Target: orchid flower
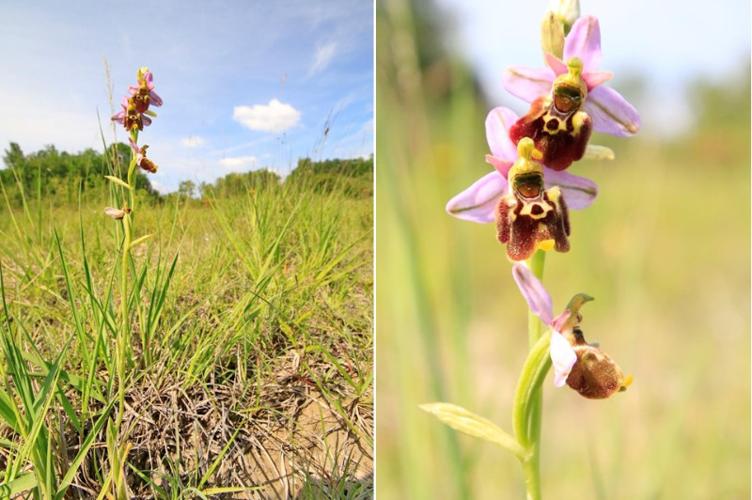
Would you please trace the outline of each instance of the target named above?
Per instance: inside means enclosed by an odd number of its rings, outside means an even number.
[[[128,212],[129,214],[131,210],[127,208],[120,209],[112,207],[107,207],[103,210],[105,214],[115,220],[122,220]]]
[[[150,104],[158,107],[163,104],[161,97],[154,91],[153,74],[147,67],[141,67],[138,71],[137,76],[138,86],[129,86],[129,92],[137,110],[141,113],[147,112]]]
[[[121,111],[112,116],[111,120],[121,124],[130,132],[137,130],[143,130],[143,127],[149,125],[153,122],[150,117],[138,111],[135,104],[132,99],[123,98],[121,105]]]
[[[550,95],[538,97],[531,105],[529,111],[512,126],[509,131],[510,139],[516,144],[523,138],[527,137],[533,140],[537,149],[542,152],[542,161],[550,168],[558,171],[565,170],[575,161],[579,160],[584,156],[592,131],[592,121],[589,115],[581,109],[587,95],[587,86],[581,77],[582,63],[577,57],[568,61],[568,73],[556,77]]]
[[[139,147],[133,139],[129,138],[130,146],[132,150],[136,157],[136,163],[139,167],[148,172],[153,173],[157,173],[157,165],[146,157],[148,145],[146,145]]]
[[[524,263],[515,263],[512,270],[513,277],[531,312],[540,318],[551,330],[550,355],[554,372],[554,385],[559,388],[566,384],[588,399],[604,399],[619,391],[624,391],[632,382],[631,376],[625,377],[618,365],[596,345],[587,343],[579,326],[582,318],[579,311],[584,304],[593,298],[583,294],[575,295],[561,314],[553,317],[552,299],[540,281]]]
[[[542,157],[542,153],[534,148],[533,139],[523,138],[518,145],[518,159],[509,170],[508,175],[509,192],[502,196],[497,207],[496,215],[497,227],[497,237],[500,243],[506,245],[507,254],[510,259],[518,261],[530,258],[537,248],[547,249],[554,248],[559,252],[566,252],[570,249],[568,239],[570,228],[567,207],[558,186],[544,189],[543,166],[537,161]]]
[[[532,103],[542,97],[550,97],[556,78],[570,72],[568,66],[574,58],[581,62],[581,77],[587,88],[587,95],[583,97],[582,110],[590,116],[594,130],[618,136],[631,136],[640,129],[640,118],[638,112],[626,99],[613,89],[602,85],[613,77],[613,73],[597,70],[601,57],[600,29],[598,19],[592,16],[585,16],[578,19],[573,25],[564,42],[563,61],[549,53],[545,54],[547,67],[538,69],[516,66],[508,68],[503,75],[503,83],[506,90],[525,101]]]
[[[446,210],[449,214],[461,219],[479,223],[490,223],[495,221],[495,214],[501,198],[508,190],[508,171],[518,158],[517,148],[509,137],[509,129],[519,118],[510,108],[498,107],[490,111],[485,121],[487,141],[492,154],[486,155],[486,161],[496,169],[480,178],[468,188],[452,198],[446,205]],[[573,175],[563,171],[555,171],[543,165],[543,178],[546,189],[558,185],[568,208],[575,210],[583,209],[591,205],[597,194],[597,185],[589,179]]]

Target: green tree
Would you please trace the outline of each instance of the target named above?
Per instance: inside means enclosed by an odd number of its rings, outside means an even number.
[[[195,183],[190,180],[186,180],[179,183],[178,191],[179,195],[184,197],[193,198],[196,191],[196,187]]]

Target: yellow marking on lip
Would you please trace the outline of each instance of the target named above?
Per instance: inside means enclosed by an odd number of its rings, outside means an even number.
[[[544,203],[534,202],[535,203],[525,204],[519,214],[532,218],[534,220],[539,220],[545,218],[552,209],[552,207],[545,204]],[[539,214],[533,214],[531,209],[535,206],[539,206],[543,211]]]
[[[547,239],[545,240],[541,240],[536,243],[536,248],[543,251],[549,251],[553,250],[555,243],[553,239]]]
[[[634,378],[632,374],[628,374],[624,379],[618,392],[622,392],[627,390],[632,384],[634,380]]]

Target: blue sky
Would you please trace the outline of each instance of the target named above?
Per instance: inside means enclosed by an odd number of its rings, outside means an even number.
[[[645,102],[637,103],[642,116],[642,132],[647,133],[672,134],[692,124],[692,105],[686,93],[687,84],[699,77],[716,81],[730,77],[749,77],[750,37],[750,5],[748,0],[634,0],[612,1],[580,0],[581,13],[598,16],[601,28],[603,56],[601,68],[615,72],[615,79],[608,84],[619,89],[619,78],[628,75],[639,75],[645,79]],[[501,74],[507,65],[542,66],[538,26],[549,4],[548,0],[475,0],[471,2],[460,0],[435,0],[443,9],[452,28],[449,45],[465,56],[476,70],[485,89],[496,103],[508,105],[521,112],[526,105],[506,94],[501,85]]]
[[[229,172],[269,167],[285,175],[303,155],[318,159],[366,156],[373,152],[373,5],[367,0],[265,1],[196,1],[124,2],[99,1],[59,2],[50,0],[35,2],[3,2],[0,8],[0,59],[4,69],[0,84],[0,108],[5,116],[0,122],[0,148],[5,149],[9,141],[17,141],[27,153],[49,144],[71,152],[90,147],[102,150],[96,111],[101,115],[107,140],[112,141],[111,112],[103,61],[108,60],[112,79],[115,107],[135,77],[137,67],[146,65],[154,72],[156,89],[165,102],[152,126],[146,128],[139,141],[150,145],[149,154],[159,166],[159,172],[151,178],[161,191],[175,190],[179,180],[210,181]],[[122,129],[116,131],[119,141],[127,139]],[[322,136],[328,119],[330,132],[324,140]]]

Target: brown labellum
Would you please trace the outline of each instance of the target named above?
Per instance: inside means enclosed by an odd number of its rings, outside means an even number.
[[[596,347],[588,344],[581,344],[573,346],[578,358],[566,381],[569,386],[584,397],[591,399],[605,399],[625,387],[625,377],[619,366],[606,354]]]

